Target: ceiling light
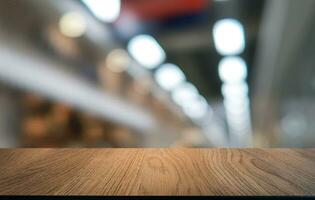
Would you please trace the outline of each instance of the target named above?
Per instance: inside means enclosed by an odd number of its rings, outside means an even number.
[[[241,58],[232,56],[234,57],[226,57],[221,60],[219,64],[219,74],[220,78],[223,82],[230,83],[241,82],[245,80],[247,76],[247,69],[245,61]]]
[[[190,83],[186,82],[185,83],[180,85],[181,86],[176,87],[174,91],[172,93],[172,98],[175,103],[181,106],[184,106],[185,104],[189,104],[192,100],[198,97],[198,91],[195,86]]]
[[[232,84],[234,83],[224,83],[222,86],[221,90],[224,98],[237,98],[241,96],[247,96],[248,94],[248,86],[246,82],[244,81],[238,83]]]
[[[242,53],[245,47],[244,31],[243,27],[240,22],[234,19],[223,19],[218,21],[214,24],[213,31],[214,42],[216,50],[222,55],[234,55]]]
[[[228,116],[231,115],[238,116],[240,117],[245,116],[250,112],[249,109],[249,102],[248,98],[246,99],[225,99],[224,101],[224,105],[226,113]]]
[[[131,39],[128,44],[127,48],[129,52],[135,60],[145,67],[149,69],[152,69],[164,62],[166,56],[164,51],[162,48],[158,43],[152,36],[146,35],[138,35]]]
[[[229,108],[229,106],[225,105],[225,111],[228,116],[231,115],[238,117],[240,119],[245,117],[243,116],[246,116],[249,111],[248,107],[243,106],[239,107],[234,107],[234,109]]]
[[[186,104],[188,105],[184,107],[184,113],[192,119],[200,119],[206,116],[206,115],[208,111],[208,105],[206,101],[203,97],[199,96],[195,101],[190,102],[190,104]]]
[[[75,12],[70,12],[65,14],[61,17],[61,18],[59,22],[59,28],[61,33],[66,36],[71,37],[79,37],[83,35],[85,33],[86,29],[86,23],[85,19],[82,15],[81,13]]]
[[[158,68],[155,74],[155,78],[158,84],[164,89],[169,91],[173,89],[184,81],[185,81],[185,76],[181,70],[176,65],[167,63],[169,64],[167,64],[162,65],[160,68]]]
[[[245,107],[249,108],[249,101],[250,103],[249,97],[239,97],[237,98],[228,98],[224,99],[224,103],[225,107],[227,107],[229,110],[242,109]]]
[[[121,1],[119,0],[82,0],[82,1],[91,11],[97,18],[105,22],[109,23],[113,22],[118,18],[120,13]]]

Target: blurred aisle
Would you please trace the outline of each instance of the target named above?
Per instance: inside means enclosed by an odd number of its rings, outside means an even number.
[[[315,110],[314,98],[315,84],[314,52],[315,46],[315,6],[313,0],[302,0],[298,3],[293,0],[168,0],[105,0],[1,0],[0,8],[0,147],[179,147],[312,147],[315,140],[313,122]]]

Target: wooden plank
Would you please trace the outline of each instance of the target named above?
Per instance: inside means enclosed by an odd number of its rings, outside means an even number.
[[[218,148],[210,149],[166,148],[148,148],[144,149],[129,148],[125,149],[0,149],[0,194],[5,195],[48,195],[158,195],[315,195],[315,149],[222,149]]]

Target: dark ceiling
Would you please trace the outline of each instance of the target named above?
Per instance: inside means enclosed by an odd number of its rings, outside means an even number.
[[[151,34],[157,39],[166,52],[167,56],[167,62],[171,62],[177,64],[184,72],[188,80],[196,85],[202,95],[211,100],[221,98],[220,87],[221,83],[218,76],[217,65],[221,58],[214,48],[212,37],[212,27],[216,20],[228,17],[232,17],[240,20],[244,24],[246,39],[246,48],[242,55],[248,64],[249,78],[250,82],[252,78],[252,70],[259,27],[264,4],[265,0],[226,0],[222,1],[198,0],[123,0],[121,15],[117,22],[112,25],[115,38],[126,47],[128,41],[132,36],[143,33]],[[34,27],[35,25],[40,26],[41,18],[30,18],[36,15],[29,14],[25,11],[31,11],[31,8],[25,9],[29,4],[23,5],[23,1],[7,1],[10,5],[2,7],[2,16],[10,18],[10,20],[2,20],[15,24],[19,24],[17,28],[24,36],[32,38],[32,33],[35,34],[34,38],[38,38],[38,27]],[[20,15],[12,14],[5,11],[12,6],[21,8]],[[24,13],[25,17],[31,20],[23,20],[22,24],[19,19]],[[26,31],[31,34],[25,35]],[[127,31],[123,33],[122,28]],[[30,31],[20,30],[29,29]],[[85,62],[80,60],[81,64]],[[87,50],[86,55],[90,52]],[[137,20],[132,21],[133,18]]]
[[[209,100],[220,98],[221,94],[220,89],[221,84],[218,75],[217,66],[221,57],[215,50],[212,39],[212,27],[216,20],[229,17],[239,19],[244,24],[246,39],[246,48],[242,56],[246,61],[248,65],[249,77],[249,82],[251,79],[251,74],[255,52],[257,36],[258,35],[261,16],[264,4],[264,0],[246,0],[220,1],[188,0],[182,1],[174,0],[170,1],[142,0],[123,0],[123,12],[128,13],[135,13],[138,21],[137,29],[128,35],[122,35],[120,39],[126,44],[131,37],[137,34],[146,33],[153,35],[165,50],[167,54],[167,62],[171,62],[176,64],[181,67],[190,82],[196,85],[202,95],[203,95]],[[119,21],[123,21],[124,15],[117,22],[119,28]]]

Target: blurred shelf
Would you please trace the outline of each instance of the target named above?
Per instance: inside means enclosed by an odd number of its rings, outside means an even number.
[[[0,149],[0,194],[31,195],[44,195],[51,194],[66,195],[70,194],[75,195],[145,195],[154,194],[177,195],[309,195],[315,195],[315,149],[212,149],[160,148],[154,149],[150,148],[142,149],[137,149]]]
[[[69,70],[69,66],[59,61],[52,59],[47,55],[25,42],[17,40],[5,33],[0,32],[0,37],[6,40],[1,41],[0,52],[0,81],[11,85],[17,88],[25,90],[42,96],[54,101],[65,103],[81,111],[87,112],[112,122],[126,126],[136,130],[140,133],[147,132],[155,128],[157,121],[150,111],[141,107],[122,98],[111,94],[100,87],[90,82],[79,74]]]

